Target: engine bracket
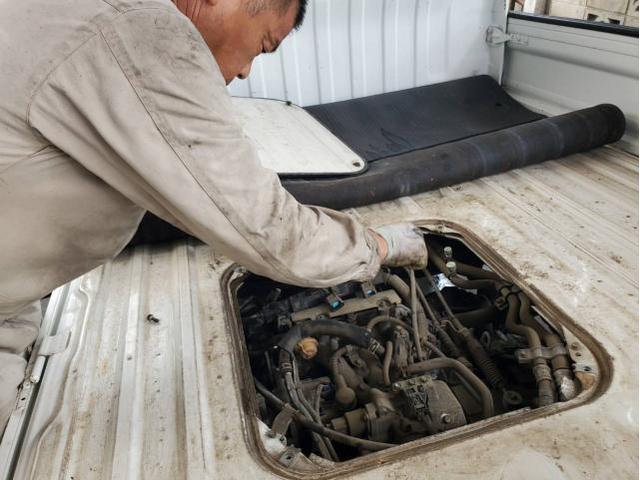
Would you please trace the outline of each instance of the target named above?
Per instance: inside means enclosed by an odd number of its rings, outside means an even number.
[[[548,360],[561,355],[568,355],[568,351],[561,343],[552,347],[541,347],[525,349],[519,349],[515,351],[516,357],[520,364],[524,364],[529,363],[535,359],[541,357]]]

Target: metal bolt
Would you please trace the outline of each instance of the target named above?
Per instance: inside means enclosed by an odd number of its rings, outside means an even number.
[[[447,246],[445,247],[444,248],[444,255],[446,260],[449,260],[453,258],[452,246]]]
[[[446,424],[450,424],[452,420],[450,415],[448,413],[444,413],[441,415],[441,419],[442,423]]]
[[[570,348],[573,350],[578,350],[580,348],[580,344],[579,346],[578,342],[573,342],[572,344],[571,342]]]
[[[456,274],[457,268],[456,262],[450,261],[446,263],[446,267],[448,271],[449,275],[450,273],[451,275]]]

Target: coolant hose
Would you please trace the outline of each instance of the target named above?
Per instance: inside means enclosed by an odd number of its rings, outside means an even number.
[[[340,368],[340,362],[345,360],[341,357],[350,350],[351,345],[346,345],[334,352],[330,359],[330,367],[336,387],[336,393],[335,395],[336,401],[346,408],[353,408],[356,402],[357,397],[355,391],[348,383]],[[363,383],[360,379],[355,386],[358,386]]]
[[[391,341],[386,341],[386,350],[383,362],[383,378],[384,384],[388,386],[391,384],[390,373],[390,368],[392,360],[393,354],[393,345]]]
[[[476,328],[485,325],[497,317],[500,311],[492,304],[490,304],[477,309],[459,313],[455,315],[466,328]]]
[[[470,330],[462,325],[460,321],[454,314],[442,294],[430,272],[424,268],[424,273],[433,289],[436,296],[439,300],[445,310],[450,321],[456,331],[457,335],[462,339],[465,344],[467,349],[475,363],[480,369],[494,388],[503,388],[506,382],[497,366],[489,356],[482,345],[474,336]]]
[[[515,323],[521,312],[521,304],[518,296],[507,288],[502,288],[501,293],[506,296],[508,304],[508,308],[505,326],[509,332],[525,337],[530,350],[537,353],[533,360],[532,370],[538,387],[538,400],[540,406],[551,405],[554,401],[554,388],[551,375],[551,371],[546,361],[541,355],[541,345],[540,338],[535,330],[530,327]]]
[[[551,363],[554,379],[556,383],[561,400],[566,401],[570,400],[576,396],[578,392],[575,384],[571,367],[571,363],[567,354],[556,354],[551,359]],[[564,343],[558,333],[545,331],[541,326],[536,323],[531,314],[531,302],[527,295],[521,292],[518,296],[521,304],[520,313],[520,319],[523,324],[529,327],[534,328],[543,341],[546,347],[551,348],[563,347]]]
[[[386,315],[379,315],[370,320],[367,325],[366,329],[372,332],[377,325],[381,323],[390,323],[399,327],[405,330],[410,333],[413,338],[416,338],[416,333],[414,329],[401,320],[397,318]]]
[[[411,374],[422,373],[426,373],[430,371],[441,369],[451,369],[455,371],[461,376],[475,389],[482,399],[482,408],[484,419],[493,416],[494,412],[493,398],[489,389],[478,377],[460,362],[454,359],[448,358],[435,358],[426,361],[412,364],[407,367],[407,373]]]
[[[372,337],[371,332],[364,328],[359,326],[335,320],[326,320],[322,319],[309,321],[297,324],[288,331],[278,344],[279,347],[293,354],[297,343],[303,338],[308,337],[317,337],[322,335],[326,335],[344,338],[347,342],[369,350],[379,355],[384,353],[384,348]]]
[[[385,283],[398,293],[405,305],[410,308],[412,304],[411,289],[409,285],[397,275],[384,272],[382,272],[382,278]],[[417,333],[420,339],[426,339],[428,334],[428,320],[425,312],[421,305],[417,305],[416,312],[418,327]]]
[[[439,324],[434,312],[431,310],[425,297],[421,290],[417,289],[418,296],[421,302],[416,307],[417,315],[418,325],[421,338],[426,339],[428,331],[428,322],[425,308],[429,310],[432,324],[437,336],[450,356],[464,361],[468,361],[464,357],[455,343],[441,325]],[[409,285],[397,275],[383,272],[383,281],[396,291],[406,305],[411,305],[411,290]]]

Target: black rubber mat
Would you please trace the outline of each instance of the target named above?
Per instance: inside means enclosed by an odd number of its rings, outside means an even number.
[[[366,161],[370,162],[467,138],[538,120],[545,117],[528,110],[512,98],[490,76],[478,76],[448,82],[357,99],[309,107],[305,109]]]

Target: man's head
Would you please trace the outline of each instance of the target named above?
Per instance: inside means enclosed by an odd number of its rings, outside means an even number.
[[[303,21],[308,0],[173,0],[181,11],[190,18],[203,37],[217,61],[217,62],[228,85],[235,77],[246,78],[249,74],[253,60],[259,54],[273,52],[292,29],[299,27]]]

